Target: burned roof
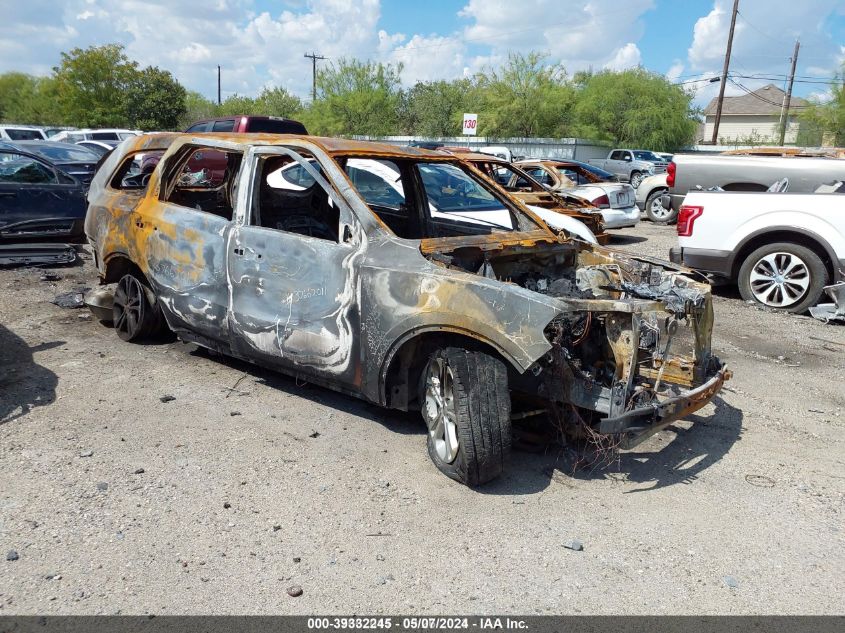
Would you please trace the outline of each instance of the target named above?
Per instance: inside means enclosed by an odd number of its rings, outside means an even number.
[[[299,135],[256,133],[179,133],[171,136],[205,139],[215,139],[243,145],[281,145],[294,139],[316,145],[329,155],[353,155],[362,154],[370,156],[375,155],[386,157],[414,157],[429,160],[449,160],[455,158],[441,152],[414,147],[391,145],[391,144],[339,138]]]

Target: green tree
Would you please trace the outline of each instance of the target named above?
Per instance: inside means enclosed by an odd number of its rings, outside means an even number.
[[[59,104],[66,119],[81,127],[119,127],[127,124],[126,95],[138,73],[137,65],[124,54],[123,46],[115,43],[86,49],[75,48],[69,53],[61,53],[61,64],[54,68],[54,77],[57,83],[57,93]]]
[[[419,82],[403,94],[400,117],[404,133],[432,137],[445,137],[461,135],[462,117],[468,106],[468,96],[473,88],[472,82],[466,78],[452,81]]]
[[[273,116],[289,118],[294,118],[301,113],[303,109],[303,105],[300,99],[283,88],[279,87],[263,89],[256,100],[260,113],[269,116]]]
[[[575,88],[568,82],[565,68],[559,64],[545,65],[546,55],[534,52],[525,55],[517,53],[509,55],[508,62],[502,68],[485,70],[476,77],[477,89],[468,98],[468,109],[479,112],[479,132],[485,135],[501,137],[560,137],[570,133],[573,106],[575,101]],[[473,109],[473,102],[479,105]]]
[[[226,98],[221,105],[217,107],[217,116],[252,115],[261,114],[260,108],[255,99],[234,93]]]
[[[399,109],[401,97],[400,78],[402,66],[343,58],[319,71],[317,79],[318,98],[304,114],[304,122],[313,133],[331,135],[367,135],[382,136],[396,133],[399,128]]]
[[[56,82],[50,77],[36,77],[17,72],[11,72],[0,75],[0,120],[10,122],[25,124],[60,124],[62,117],[57,105],[56,94]]]
[[[193,123],[197,121],[216,117],[218,112],[218,107],[216,104],[199,93],[194,91],[187,91],[185,98],[185,111],[178,125],[179,129],[185,129]]]
[[[578,81],[582,86],[574,110],[577,133],[585,137],[609,140],[618,145],[647,148],[659,151],[674,151],[691,143],[698,125],[696,118],[697,110],[691,105],[692,95],[679,86],[673,85],[661,75],[639,68],[619,72],[609,71],[579,75]]]
[[[153,67],[147,67],[133,77],[126,93],[126,116],[131,127],[146,130],[174,130],[178,128],[181,119],[187,111],[186,106],[186,90],[169,72]]]
[[[798,140],[798,145],[808,145],[817,146],[826,141],[832,142],[835,146],[845,146],[845,64],[842,70],[830,87],[831,99],[823,103],[817,100],[801,112]]]

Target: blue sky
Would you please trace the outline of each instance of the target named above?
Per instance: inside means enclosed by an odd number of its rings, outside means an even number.
[[[61,50],[120,41],[134,60],[169,69],[183,84],[210,97],[216,94],[216,64],[223,65],[223,93],[255,95],[265,86],[282,86],[307,99],[310,88],[310,63],[302,54],[313,50],[333,60],[346,56],[404,64],[403,83],[468,76],[483,68],[496,67],[512,52],[544,51],[550,62],[561,62],[570,73],[589,68],[621,69],[640,65],[696,90],[696,103],[703,106],[719,88],[705,80],[721,71],[732,0],[429,0],[420,3],[407,0],[32,0],[0,0],[0,73],[11,69],[45,75],[58,62]],[[795,91],[799,96],[825,95],[824,78],[831,78],[845,60],[845,3],[841,0],[741,0],[732,67],[736,82],[753,89],[770,82],[782,85],[796,36],[802,40]],[[739,87],[729,83],[726,94],[741,94]]]

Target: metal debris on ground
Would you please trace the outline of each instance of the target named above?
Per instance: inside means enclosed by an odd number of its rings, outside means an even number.
[[[834,303],[824,303],[810,308],[810,314],[815,318],[826,323],[835,322],[840,322],[845,323],[845,282],[839,282],[839,283],[824,287],[824,290]]]
[[[571,540],[564,544],[565,548],[575,551],[583,551],[583,546],[582,542],[576,539],[577,540]]]
[[[163,403],[165,403],[173,401],[177,398],[171,395],[164,395],[159,398],[159,400]]]
[[[85,287],[80,287],[75,290],[57,295],[51,302],[53,304],[63,308],[75,309],[84,307],[84,295],[91,288]]]
[[[48,272],[44,272],[40,277],[40,281],[58,281],[62,279],[62,276],[56,273]]]

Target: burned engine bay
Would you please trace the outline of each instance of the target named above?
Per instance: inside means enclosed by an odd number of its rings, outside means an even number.
[[[629,436],[628,448],[657,430],[650,428],[663,417],[677,419],[682,407],[684,415],[704,405],[685,401],[664,412],[660,408],[681,398],[686,392],[707,382],[722,365],[709,351],[713,316],[709,285],[692,278],[696,274],[665,262],[625,255],[604,248],[571,241],[548,242],[467,244],[425,253],[429,260],[442,266],[458,269],[554,298],[561,311],[543,330],[551,349],[524,374],[511,376],[511,393],[545,401],[560,421]]]

